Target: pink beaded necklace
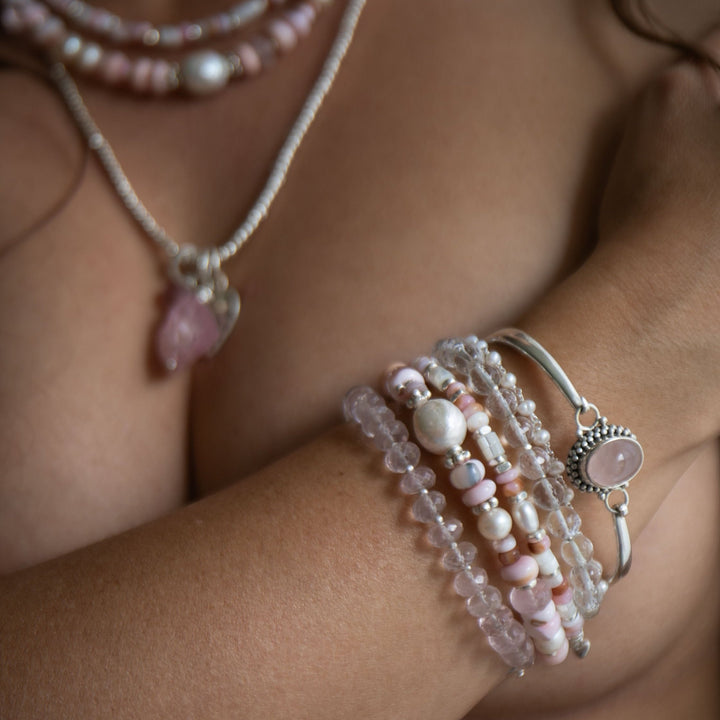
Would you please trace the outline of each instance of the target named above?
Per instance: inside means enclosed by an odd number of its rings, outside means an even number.
[[[309,35],[318,13],[333,0],[246,0],[225,12],[192,21],[157,27],[146,21],[125,20],[103,9],[75,0],[3,0],[1,22],[7,33],[21,36],[80,74],[107,85],[143,94],[163,95],[178,90],[194,95],[203,95],[220,91],[232,79],[252,78],[273,64],[278,56],[294,49],[300,39]],[[225,53],[211,49],[195,50],[185,54],[176,62],[162,57],[132,56],[120,48],[133,44],[160,50],[179,50],[188,45],[239,31],[271,12],[275,10],[260,30],[243,39]],[[101,38],[110,43],[109,48],[100,45]],[[89,32],[92,37],[81,34],[81,30]]]
[[[7,31],[28,39],[45,50],[51,63],[51,75],[73,119],[101,164],[120,199],[138,225],[166,257],[168,276],[173,288],[166,314],[156,333],[156,349],[161,364],[170,371],[192,366],[199,358],[214,356],[232,331],[240,311],[240,295],[230,284],[221,266],[240,251],[266,217],[284,182],[293,159],[333,84],[350,45],[367,0],[349,0],[323,67],[275,160],[266,183],[242,222],[222,245],[200,249],[191,244],[181,245],[170,236],[147,209],[135,192],[113,150],[90,114],[65,63],[70,61],[70,69],[83,72],[89,48],[98,46],[68,31],[63,20],[49,11],[49,4],[31,0],[0,0],[2,24]],[[149,72],[143,58],[121,63],[122,73],[115,66],[119,51],[98,49],[92,64],[94,76],[112,85],[122,85],[133,90],[161,95],[179,86],[194,95],[215,91],[224,86],[229,76],[223,70],[221,83],[217,79],[217,63],[235,67],[230,58],[210,49],[194,53],[196,66],[190,62],[191,55],[177,69],[165,60],[153,60]],[[236,77],[249,77],[268,67],[275,56],[289,52],[303,35],[307,35],[318,12],[333,0],[302,0],[282,10],[266,24],[264,37],[265,51],[251,40],[236,46]],[[66,5],[69,15],[74,3],[54,0],[53,5]],[[105,25],[104,15],[95,15],[96,23]],[[284,5],[285,0],[274,0],[274,6]]]

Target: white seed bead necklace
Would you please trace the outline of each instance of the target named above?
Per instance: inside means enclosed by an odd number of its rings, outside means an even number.
[[[285,181],[292,161],[336,78],[342,62],[350,46],[367,0],[349,0],[334,40],[318,77],[275,159],[267,181],[248,213],[232,235],[222,245],[200,249],[190,244],[181,245],[170,236],[139,199],[113,150],[90,114],[74,81],[63,64],[58,61],[51,66],[51,75],[73,119],[101,164],[118,196],[136,222],[168,259],[168,277],[175,288],[174,297],[156,335],[158,356],[165,368],[171,371],[191,366],[198,359],[214,355],[230,334],[240,312],[240,298],[238,292],[230,286],[222,265],[237,254],[253,235],[265,218]]]

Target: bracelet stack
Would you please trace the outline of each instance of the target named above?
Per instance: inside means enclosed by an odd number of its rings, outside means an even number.
[[[610,583],[627,574],[630,562],[630,541],[626,523],[628,503],[627,485],[642,464],[642,448],[628,429],[610,424],[576,391],[559,366],[540,344],[519,330],[503,330],[489,341],[512,346],[541,365],[575,407],[579,441],[569,451],[567,463],[560,462],[552,449],[550,434],[537,416],[535,402],[525,398],[515,376],[504,368],[500,354],[476,337],[439,341],[432,357],[420,357],[412,365],[394,364],[385,374],[384,393],[400,412],[410,412],[415,443],[410,441],[410,430],[374,389],[355,387],[345,397],[344,412],[385,455],[385,467],[400,476],[400,492],[413,497],[412,517],[430,527],[425,534],[430,545],[442,549],[442,566],[455,574],[453,584],[494,650],[520,676],[537,658],[551,665],[564,662],[570,649],[582,659],[591,648],[584,631],[585,621],[597,613]],[[618,570],[606,580],[600,563],[593,557],[593,543],[580,532],[581,518],[572,505],[573,491],[563,477],[566,469],[571,483],[579,490],[598,494],[614,517],[618,545]],[[497,560],[495,571],[508,587],[505,596],[488,582],[487,572],[477,565],[477,546],[461,539],[464,525],[459,518],[442,515],[448,501],[436,488],[436,473],[422,461],[422,451],[442,458],[451,485],[462,493],[461,499],[476,518],[477,528]],[[581,425],[579,417],[590,410],[596,415],[593,425]],[[620,491],[623,501],[610,505],[610,493]],[[468,438],[479,456],[474,458],[466,446]]]

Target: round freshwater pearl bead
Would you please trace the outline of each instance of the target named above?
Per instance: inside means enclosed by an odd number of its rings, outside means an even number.
[[[469,507],[474,507],[488,501],[495,495],[497,488],[496,484],[491,480],[483,480],[473,487],[463,493],[462,498],[462,503]]]
[[[414,431],[418,441],[423,447],[429,451],[440,455],[457,446],[461,445],[465,438],[467,429],[464,415],[450,401],[442,399],[431,399],[415,412],[413,418]]]
[[[522,555],[518,560],[511,565],[501,568],[500,573],[503,580],[516,587],[523,587],[527,585],[537,578],[539,573],[539,569],[537,563],[532,556],[526,555]]]
[[[539,518],[535,507],[530,501],[524,500],[512,506],[512,513],[514,520],[518,527],[528,534],[537,532],[539,529]]]
[[[479,532],[487,539],[492,540],[500,540],[509,534],[512,528],[512,519],[509,513],[501,508],[494,508],[480,515],[477,524]]]
[[[536,408],[536,405],[534,401],[526,399],[518,405],[517,412],[521,415],[525,416],[529,416],[533,414]]]
[[[450,480],[452,485],[456,488],[462,490],[466,490],[473,487],[483,480],[485,473],[485,469],[482,463],[476,459],[472,459],[456,467],[450,473]]]
[[[230,76],[230,66],[227,60],[219,53],[209,50],[205,50],[190,54],[182,63],[181,70],[183,85],[186,91],[192,94],[199,95],[213,93],[226,85]]]

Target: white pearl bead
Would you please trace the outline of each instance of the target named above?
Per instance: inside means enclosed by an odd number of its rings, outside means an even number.
[[[534,401],[527,399],[522,402],[518,405],[517,412],[524,416],[529,416],[533,414],[536,408],[536,405]]]
[[[512,518],[503,508],[495,508],[482,514],[478,519],[478,529],[485,538],[491,540],[500,540],[509,534],[512,528]]]
[[[466,423],[463,413],[454,405],[450,401],[442,399],[431,399],[415,412],[413,418],[413,424],[417,440],[425,449],[436,454],[443,454],[452,448],[462,444],[465,438],[467,429]]]
[[[543,428],[534,433],[532,438],[535,444],[540,446],[548,444],[550,440],[550,435],[549,431]]]
[[[539,531],[539,518],[535,507],[531,502],[526,500],[519,503],[512,507],[512,514],[515,521],[522,530],[527,533],[533,533]]]
[[[496,351],[491,351],[487,357],[487,363],[491,365],[500,365],[502,361],[500,354]]]
[[[230,74],[230,66],[227,60],[219,53],[209,50],[191,53],[182,63],[181,74],[184,89],[193,94],[208,94],[219,90],[227,84]]]
[[[500,383],[502,387],[507,388],[514,388],[517,383],[517,379],[514,373],[507,372],[502,379]]]

